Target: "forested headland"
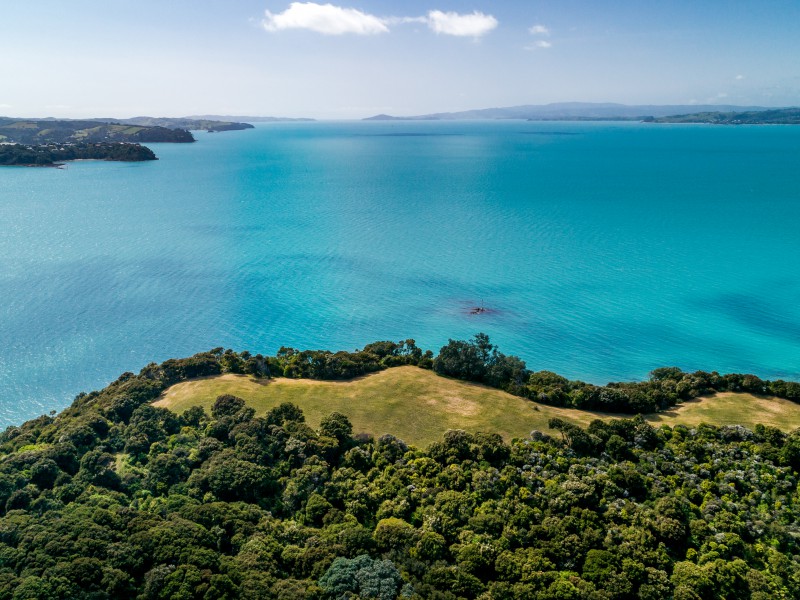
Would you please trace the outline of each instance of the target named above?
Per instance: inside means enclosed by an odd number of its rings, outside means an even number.
[[[117,142],[115,143],[90,143],[34,145],[16,144],[0,144],[0,166],[57,166],[65,161],[76,160],[100,160],[134,162],[157,160],[156,156],[152,150],[138,144]]]
[[[252,129],[253,125],[246,123],[196,118],[167,118],[137,117],[126,119],[103,118],[82,120],[60,119],[24,119],[0,117],[0,142],[42,145],[56,143],[112,142],[149,143],[189,143],[197,141],[189,130],[204,130],[208,132],[219,132]]]
[[[0,142],[39,145],[57,143],[111,142],[152,143],[164,142],[169,143],[187,143],[196,142],[193,136],[188,130],[156,126],[146,126],[101,122],[90,120],[54,120],[17,119],[0,117]]]
[[[297,407],[287,403],[258,416],[237,396],[220,395],[209,412],[197,406],[179,415],[151,404],[171,384],[221,373],[342,379],[410,363],[448,375],[541,393],[543,372],[529,372],[520,359],[503,355],[481,334],[469,341],[450,341],[436,356],[417,347],[413,340],[371,343],[358,352],[300,351],[284,347],[273,357],[218,348],[186,359],[172,359],[122,376],[102,390],[79,395],[68,409],[8,429],[0,435],[0,599],[123,598],[438,599],[759,599],[800,597],[800,535],[797,480],[800,467],[800,430],[786,434],[772,427],[653,427],[640,418],[594,421],[586,429],[553,419],[548,430],[506,443],[498,434],[451,431],[426,449],[411,447],[390,434],[377,438],[354,431],[346,415],[333,412],[313,430]],[[693,394],[707,386],[762,385],[792,394],[794,384],[745,380],[747,376],[697,375],[671,369],[655,371],[650,381],[638,384],[643,394]],[[557,380],[567,396],[589,385]]]
[[[172,129],[193,130],[203,130],[209,132],[215,132],[232,131],[250,129],[255,128],[252,124],[240,122],[188,117],[178,118],[138,117],[123,119],[96,119],[100,121],[118,124],[133,125],[151,127],[163,127]]]

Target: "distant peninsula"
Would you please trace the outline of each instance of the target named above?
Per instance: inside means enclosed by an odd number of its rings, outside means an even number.
[[[171,128],[160,126],[145,126],[87,120],[27,119],[0,117],[0,142],[37,145],[90,142],[94,143],[109,142],[152,143],[164,142],[173,143],[190,143],[196,141],[188,130]]]
[[[65,161],[76,160],[95,160],[136,162],[157,160],[156,156],[152,150],[139,144],[118,142],[111,143],[105,142],[96,143],[84,142],[73,144],[52,144],[36,145],[14,144],[0,144],[0,166],[30,166],[43,167],[61,166]]]
[[[263,116],[246,116],[224,115],[196,115],[185,118],[196,120],[227,121],[241,121],[246,123],[267,122],[313,122],[317,119],[309,118],[295,118],[285,117]]]
[[[196,117],[188,117],[172,118],[140,116],[126,119],[112,119],[108,118],[92,119],[101,122],[148,127],[161,127],[171,129],[217,132],[251,129],[255,127],[251,123],[240,122],[229,119],[216,119]]]
[[[738,111],[756,112],[777,110],[755,106],[709,105],[630,105],[611,103],[562,102],[540,105],[528,105],[488,108],[454,112],[444,112],[410,116],[396,116],[385,114],[377,115],[363,119],[368,121],[425,120],[490,120],[505,119],[546,121],[550,120],[577,121],[594,120],[598,121],[609,120],[650,120],[677,115],[685,115],[691,113],[730,113]]]

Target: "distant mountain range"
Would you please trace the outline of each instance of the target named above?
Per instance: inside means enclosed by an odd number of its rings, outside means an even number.
[[[550,120],[643,120],[648,117],[657,118],[700,113],[728,113],[773,110],[766,107],[723,105],[630,105],[611,103],[596,103],[566,102],[541,105],[527,105],[481,109],[455,112],[448,112],[411,116],[395,116],[383,114],[370,117],[363,120],[451,120],[496,119]]]

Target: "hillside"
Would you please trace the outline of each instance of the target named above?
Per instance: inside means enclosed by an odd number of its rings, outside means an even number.
[[[38,145],[55,143],[106,142],[157,143],[161,142],[188,143],[195,141],[191,133],[182,129],[106,123],[89,120],[43,120],[6,118],[0,117],[0,142]]]
[[[437,440],[449,429],[462,429],[474,433],[479,431],[497,433],[507,440],[526,437],[532,430],[549,431],[548,421],[555,417],[584,427],[597,418],[611,419],[610,414],[547,406],[481,385],[440,377],[430,371],[405,365],[345,382],[277,378],[270,380],[258,380],[242,375],[229,374],[179,383],[166,390],[154,404],[180,413],[197,404],[209,411],[218,395],[231,394],[242,398],[260,415],[285,402],[291,402],[301,408],[312,426],[317,427],[324,416],[335,411],[347,415],[356,430],[378,436],[389,433],[417,446],[424,447]],[[800,427],[800,405],[787,400],[742,393],[720,393],[686,402],[666,412],[648,415],[646,419],[653,424],[696,426],[703,422],[719,426],[740,424],[751,428],[760,423],[787,431]]]

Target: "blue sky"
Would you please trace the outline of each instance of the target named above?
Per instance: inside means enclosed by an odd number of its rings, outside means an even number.
[[[728,103],[742,105],[786,106],[800,104],[800,1],[757,2],[717,1],[637,1],[503,0],[390,2],[377,0],[292,3],[284,0],[105,0],[6,2],[0,22],[0,114],[23,116],[178,116],[201,113],[354,118],[380,113],[409,114],[564,101],[615,102],[634,104]]]

